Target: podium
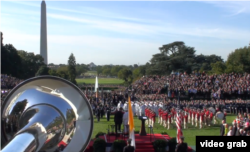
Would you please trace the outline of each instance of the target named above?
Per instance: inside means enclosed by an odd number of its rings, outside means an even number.
[[[145,116],[139,116],[139,118],[141,121],[141,129],[139,133],[140,136],[146,136],[147,134],[145,128],[145,120],[146,120],[149,118]]]

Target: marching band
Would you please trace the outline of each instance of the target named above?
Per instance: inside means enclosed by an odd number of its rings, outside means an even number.
[[[177,116],[177,112],[178,106],[180,110],[179,115],[182,120],[183,129],[188,129],[189,126],[193,126],[200,129],[204,128],[206,126],[210,126],[213,124],[219,124],[222,120],[226,120],[227,112],[236,113],[237,117],[233,123],[243,125],[247,122],[249,122],[250,116],[250,105],[249,101],[245,101],[237,100],[236,102],[219,100],[217,101],[181,101],[179,107],[177,104],[177,100],[167,101],[145,101],[137,102],[139,101],[132,101],[132,109],[134,116],[147,116],[148,119],[145,122],[145,124],[154,127],[156,122],[161,125],[168,129],[175,127],[175,121]],[[109,113],[113,113],[121,108],[126,111],[128,106],[128,102],[120,102],[116,105],[118,106],[101,105],[93,111],[97,114],[101,113],[99,117],[103,116],[105,111],[107,118],[107,108]]]

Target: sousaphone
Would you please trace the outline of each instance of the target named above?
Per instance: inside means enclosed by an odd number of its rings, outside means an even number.
[[[216,118],[220,119],[218,120],[223,120],[224,118],[224,114],[223,113],[219,111],[219,112],[216,113]]]
[[[208,108],[208,110],[214,114],[216,113],[216,110],[212,107]]]
[[[39,76],[26,80],[14,88],[5,99],[1,108],[2,123],[1,132],[2,148],[3,146],[2,152],[53,152],[59,150],[59,149],[64,152],[83,152],[89,144],[93,129],[93,116],[92,109],[87,99],[80,89],[69,81],[57,77],[49,76]]]

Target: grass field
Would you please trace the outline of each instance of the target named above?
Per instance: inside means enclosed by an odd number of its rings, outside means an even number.
[[[189,126],[189,129],[183,130],[183,134],[185,138],[185,142],[187,142],[189,146],[193,146],[196,145],[196,136],[218,136],[220,132],[220,125],[213,125],[215,126],[206,127],[202,129],[199,129],[195,127],[191,126]],[[114,124],[114,121],[113,116],[112,114],[109,123],[106,119],[106,117],[103,117],[98,123],[96,117],[94,120],[94,128],[92,136],[93,139],[97,133],[100,132],[107,132],[108,126],[109,125]],[[169,130],[168,130],[162,126],[157,123],[155,123],[154,129],[154,133],[159,133],[166,132],[168,133],[170,137],[175,137],[177,131],[174,124],[173,123],[174,128]],[[139,131],[141,126],[141,121],[136,117],[134,117],[134,119],[135,131]],[[231,123],[235,118],[237,116],[229,115],[227,117],[227,121],[231,126]],[[146,130],[147,132],[147,127]]]
[[[98,84],[121,84],[125,81],[120,79],[115,78],[98,78]],[[79,84],[83,83],[90,84],[95,84],[95,78],[85,78],[81,79],[76,79],[77,83]]]

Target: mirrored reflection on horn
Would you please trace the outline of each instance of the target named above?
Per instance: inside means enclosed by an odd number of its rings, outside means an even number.
[[[54,152],[59,150],[65,152],[73,152],[84,151],[88,145],[92,134],[93,126],[93,118],[92,109],[87,99],[80,89],[70,82],[61,78],[50,76],[42,76],[29,79],[15,87],[7,96],[1,108],[2,120],[2,124],[1,131],[2,135],[1,140],[5,141],[2,151],[7,152],[13,151],[18,152]]]

